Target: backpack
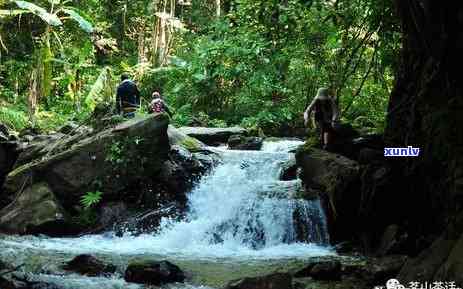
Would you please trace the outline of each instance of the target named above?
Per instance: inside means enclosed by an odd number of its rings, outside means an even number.
[[[332,109],[332,104],[330,99],[317,99],[315,103],[314,113],[314,117],[316,121],[323,121],[330,122],[333,114]]]

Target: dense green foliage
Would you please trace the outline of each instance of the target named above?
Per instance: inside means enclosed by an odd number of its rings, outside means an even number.
[[[19,12],[18,8],[25,9],[26,1],[6,1],[0,8],[0,121],[17,130],[32,125],[50,130],[71,119],[85,121],[99,102],[113,103],[118,76],[123,71],[129,71],[139,84],[145,105],[154,89],[160,89],[176,113],[173,120],[179,125],[200,125],[222,126],[235,124],[262,129],[266,132],[277,133],[283,128],[302,126],[301,114],[320,86],[328,86],[338,97],[344,119],[359,127],[382,130],[387,101],[391,89],[399,45],[398,29],[388,1],[373,0],[369,1],[263,0],[194,1],[140,0],[130,2],[82,0],[72,2],[73,6],[59,1],[38,0],[33,3],[44,11],[31,13]]]

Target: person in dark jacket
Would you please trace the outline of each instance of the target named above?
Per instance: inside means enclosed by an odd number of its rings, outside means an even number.
[[[314,120],[320,132],[320,142],[325,150],[331,143],[332,135],[334,131],[332,126],[338,121],[339,115],[339,110],[337,105],[334,99],[329,96],[329,90],[326,88],[319,88],[317,95],[313,100],[304,113],[304,122],[307,127],[311,127],[311,123],[310,121],[312,112],[314,112]]]
[[[135,116],[135,112],[140,106],[140,93],[137,86],[134,81],[130,79],[128,75],[124,73],[121,76],[121,82],[117,88],[116,101],[116,108],[117,112],[125,117],[131,118]]]

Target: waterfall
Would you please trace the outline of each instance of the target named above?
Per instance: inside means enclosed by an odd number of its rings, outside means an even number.
[[[189,196],[190,212],[186,221],[190,226],[183,227],[174,225],[166,234],[178,234],[178,237],[184,240],[195,234],[196,241],[225,244],[231,246],[244,246],[254,249],[260,249],[303,241],[323,245],[328,244],[328,237],[325,220],[319,202],[293,199],[291,194],[293,190],[301,190],[300,180],[287,182],[279,181],[279,177],[284,164],[294,158],[294,154],[289,153],[289,149],[294,149],[301,142],[293,141],[283,141],[281,142],[269,142],[264,145],[263,150],[258,152],[232,151],[221,150],[223,162],[211,175],[206,177]]]
[[[325,218],[318,200],[310,201],[294,198],[294,193],[300,190],[302,186],[299,180],[279,181],[284,165],[294,160],[294,153],[290,153],[303,142],[290,140],[265,142],[262,151],[234,151],[223,148],[210,148],[221,156],[221,163],[208,175],[203,177],[199,184],[188,195],[188,211],[184,220],[178,221],[163,218],[160,230],[156,233],[137,236],[125,235],[121,238],[108,234],[75,238],[34,238],[4,241],[6,243],[48,250],[77,253],[99,253],[127,255],[147,254],[191,259],[210,258],[260,258],[264,259],[319,256],[331,254]]]

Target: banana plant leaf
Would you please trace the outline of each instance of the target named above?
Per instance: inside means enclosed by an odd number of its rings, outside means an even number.
[[[52,26],[61,26],[62,24],[61,20],[57,17],[57,15],[49,13],[43,8],[32,3],[27,1],[14,1],[18,7],[25,10],[38,16],[47,23]]]
[[[94,30],[93,26],[90,22],[83,18],[80,14],[73,10],[69,9],[62,9],[63,12],[69,15],[72,19],[76,21],[83,30],[89,33],[92,33]]]

